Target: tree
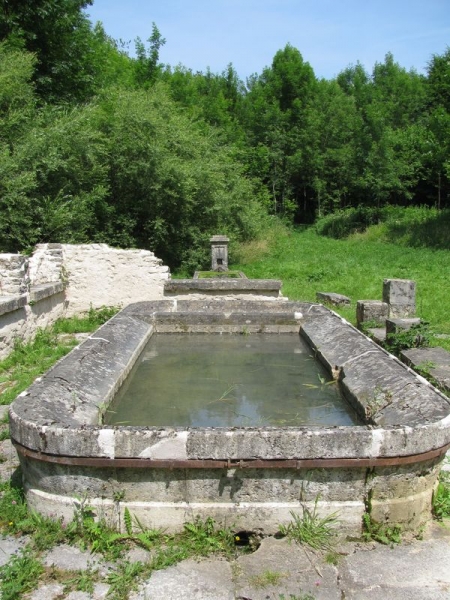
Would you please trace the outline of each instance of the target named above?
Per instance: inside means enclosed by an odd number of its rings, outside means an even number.
[[[115,214],[109,223],[108,238],[116,243],[153,249],[169,266],[176,267],[182,263],[190,268],[200,265],[205,256],[208,237],[220,230],[238,239],[249,238],[258,227],[264,213],[251,181],[243,176],[242,169],[234,159],[232,150],[222,144],[219,136],[203,122],[192,119],[171,100],[167,88],[160,82],[147,91],[108,91],[101,103],[101,130],[107,143],[108,168],[110,175],[110,191],[108,201]]]
[[[442,107],[450,114],[450,47],[447,47],[446,51],[441,55],[434,54],[428,64],[427,70],[428,78],[429,97],[432,107]]]
[[[266,148],[265,172],[259,174],[267,186],[272,196],[272,212],[283,214],[289,218],[303,219],[302,215],[306,215],[309,220],[315,211],[305,210],[305,199],[312,190],[311,183],[304,175],[302,154],[299,150],[303,139],[309,107],[314,103],[317,86],[317,82],[312,69],[308,63],[304,61],[299,51],[288,44],[283,50],[279,50],[275,55],[270,68],[265,68],[261,75],[250,78],[248,82],[248,92],[244,100],[242,119],[249,144],[258,147],[262,145]],[[263,156],[260,149],[258,155]],[[253,165],[258,164],[252,160]]]
[[[8,145],[12,152],[16,141],[23,132],[29,126],[29,122],[35,108],[35,90],[31,81],[35,63],[35,58],[29,53],[18,50],[9,51],[4,42],[0,46],[0,140]]]
[[[84,101],[92,95],[95,72],[90,60],[92,35],[90,22],[83,11],[93,0],[17,0],[0,0],[1,15],[0,20],[0,40],[6,40],[11,47],[27,50],[37,56],[34,77],[37,94],[47,102],[64,102]]]
[[[167,42],[162,36],[154,22],[152,25],[152,34],[148,40],[149,44],[149,48],[147,50],[141,39],[138,37],[135,42],[136,53],[135,70],[135,79],[138,86],[145,87],[154,83],[157,79],[162,70],[162,65],[159,64],[159,54],[160,48]]]

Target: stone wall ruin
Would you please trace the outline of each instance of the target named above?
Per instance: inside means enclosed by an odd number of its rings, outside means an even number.
[[[151,252],[146,250],[127,250],[112,248],[105,244],[38,244],[30,257],[19,254],[0,254],[0,359],[6,357],[13,349],[15,339],[30,341],[37,329],[51,326],[58,318],[72,316],[102,306],[126,306],[132,302],[143,300],[157,300],[163,298],[164,284],[170,277],[169,268]]]

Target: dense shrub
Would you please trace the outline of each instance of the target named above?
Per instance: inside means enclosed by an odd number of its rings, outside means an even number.
[[[321,218],[316,222],[315,227],[316,231],[321,235],[338,239],[344,238],[354,233],[365,231],[368,226],[376,224],[380,221],[383,213],[382,209],[369,207],[359,206],[359,207],[336,211]]]

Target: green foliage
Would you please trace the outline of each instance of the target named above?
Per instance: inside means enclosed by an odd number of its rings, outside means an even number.
[[[450,210],[439,210],[423,206],[405,208],[401,207],[387,206],[381,209],[361,206],[334,212],[317,220],[315,224],[315,229],[319,234],[338,239],[343,239],[355,234],[363,234],[368,240],[388,242],[407,247],[429,247],[439,249],[450,249]]]
[[[386,346],[391,352],[397,356],[399,356],[402,350],[421,347],[428,347],[430,344],[430,339],[431,335],[429,329],[429,325],[426,321],[413,325],[408,330],[400,330],[396,333],[387,334],[386,339]]]
[[[116,246],[150,248],[171,267],[191,272],[207,264],[208,237],[218,231],[228,234],[234,243],[255,239],[267,225],[266,212],[274,213],[287,222],[308,223],[338,211],[337,216],[319,224],[319,230],[340,238],[378,222],[387,241],[447,248],[449,227],[439,227],[446,215],[438,213],[410,228],[384,217],[384,206],[408,207],[414,203],[448,209],[450,185],[450,110],[448,100],[448,51],[431,58],[426,77],[401,67],[390,53],[368,73],[359,63],[342,71],[333,81],[319,80],[298,50],[289,44],[276,52],[270,66],[243,83],[230,63],[222,73],[193,73],[188,67],[161,65],[158,54],[165,41],[154,22],[147,46],[137,38],[135,59],[129,56],[125,45],[110,38],[99,23],[93,27],[84,11],[91,0],[39,0],[35,2],[1,0],[0,46],[0,251],[20,251],[40,242],[107,242]]]
[[[355,304],[358,299],[381,299],[382,283],[385,278],[413,279],[417,283],[417,316],[430,323],[433,332],[450,334],[450,325],[447,308],[450,291],[450,283],[442,266],[449,262],[449,251],[402,247],[372,239],[367,235],[356,235],[341,241],[317,235],[313,228],[291,229],[278,227],[275,234],[249,245],[249,252],[245,247],[241,255],[249,257],[243,262],[230,264],[230,268],[244,271],[249,278],[275,278],[283,280],[283,294],[291,299],[316,302],[316,291],[332,291],[348,296],[353,301],[350,306],[333,308],[349,321],[355,323]],[[449,340],[432,338],[429,345],[450,348]]]
[[[77,501],[73,520],[66,525],[60,520],[51,519],[27,510],[22,491],[6,481],[0,485],[0,530],[11,535],[28,535],[32,539],[24,552],[16,556],[6,565],[0,568],[0,589],[3,598],[17,598],[21,594],[34,588],[43,569],[34,552],[41,552],[57,544],[69,543],[102,555],[107,559],[116,561],[115,567],[107,577],[107,581],[110,585],[109,597],[119,600],[127,598],[130,591],[135,590],[142,576],[149,575],[152,570],[161,569],[190,557],[208,556],[213,553],[230,556],[235,554],[234,536],[230,529],[218,527],[211,517],[203,521],[198,517],[191,522],[186,523],[182,532],[169,536],[158,530],[146,529],[126,508],[124,514],[125,534],[119,533],[111,528],[105,520],[98,519],[85,498]],[[66,581],[66,590],[76,589],[90,593],[97,573],[89,569]],[[150,562],[144,566],[141,562],[132,563],[119,560],[132,543],[153,551]]]
[[[1,484],[0,493],[0,527],[2,531],[12,535],[28,535],[32,538],[28,548],[38,552],[49,549],[56,544],[61,543],[66,539],[65,533],[61,525],[61,521],[49,518],[32,511],[28,511],[23,495],[23,491],[12,484],[8,481]]]
[[[381,218],[382,213],[381,209],[362,206],[336,211],[319,219],[315,224],[315,229],[319,234],[331,237],[335,239],[341,239],[347,237],[351,234],[365,231],[371,225],[377,224]]]
[[[118,559],[122,554],[127,545],[127,536],[116,531],[103,519],[97,519],[95,514],[86,502],[86,498],[75,502],[76,507],[73,520],[67,526],[65,530],[65,535],[67,539],[78,544],[92,552],[96,552],[102,554],[108,559]]]
[[[88,569],[84,570],[78,571],[74,577],[67,579],[64,583],[64,592],[67,593],[73,590],[76,591],[86,592],[91,598],[94,592],[95,583],[98,579],[98,571],[93,569],[89,564]]]
[[[450,47],[447,47],[445,51],[442,55],[434,54],[431,58],[428,64],[428,85],[431,93],[429,94],[434,106],[442,107],[450,114]]]
[[[26,0],[17,0],[13,2],[2,0],[0,4],[2,16],[0,20],[0,40],[6,40],[12,48],[23,48],[37,56],[34,78],[38,94],[46,101],[84,101],[92,94],[96,71],[90,57],[92,38],[90,23],[83,11],[93,0],[37,0],[31,3]]]
[[[231,530],[224,528],[217,528],[215,521],[209,516],[204,522],[198,517],[192,522],[185,523],[183,532],[180,537],[180,545],[184,546],[189,549],[190,554],[197,556],[207,556],[212,553],[228,553],[234,549],[234,539]]]
[[[111,307],[103,306],[97,309],[93,309],[92,304],[89,310],[85,315],[76,315],[70,318],[64,318],[57,320],[53,328],[54,333],[58,334],[63,333],[73,334],[74,333],[82,333],[91,332],[95,330],[114,316],[120,309],[119,307]]]
[[[154,83],[161,72],[162,67],[159,63],[159,49],[167,42],[161,35],[155,23],[152,23],[152,34],[148,40],[150,49],[146,50],[145,46],[139,37],[135,40],[136,57],[136,61],[134,65],[135,76],[135,80],[138,86],[145,87]]]
[[[441,520],[450,518],[450,473],[447,471],[441,471],[439,483],[438,484],[433,495],[432,506],[434,515],[436,519]]]
[[[107,582],[110,586],[108,593],[108,597],[112,600],[127,600],[130,592],[136,590],[140,582],[140,578],[145,574],[147,570],[142,563],[138,561],[133,563],[127,561],[119,563],[118,567],[108,575]]]
[[[291,511],[292,521],[285,525],[280,525],[280,530],[281,534],[301,544],[304,544],[316,550],[327,551],[333,550],[334,543],[335,529],[338,521],[336,512],[324,517],[320,517],[317,505],[320,497],[316,497],[313,510],[309,509],[304,503],[302,506],[302,514],[301,516]]]
[[[0,568],[0,591],[2,600],[15,600],[21,597],[28,592],[30,592],[37,586],[40,576],[44,570],[41,563],[30,550],[25,550],[20,553],[13,556],[11,560]]]
[[[115,174],[110,189],[110,198],[114,200],[114,218],[109,224],[106,239],[113,243],[150,248],[171,267],[183,265],[190,271],[203,265],[207,260],[210,235],[219,231],[239,240],[250,238],[261,226],[264,220],[263,208],[255,197],[253,183],[244,177],[231,152],[221,144],[220,139],[202,123],[194,122],[181,112],[170,99],[164,85],[156,85],[148,92],[111,92],[102,102],[101,127],[109,142],[108,154],[111,172]]]
[[[366,541],[376,541],[385,545],[391,545],[401,543],[401,534],[402,530],[400,525],[391,525],[376,523],[371,517],[370,513],[366,512],[363,515],[363,539]]]
[[[133,528],[132,527],[132,518],[129,510],[127,506],[124,511],[124,521],[125,529],[128,536],[132,535]]]
[[[15,487],[9,482],[0,482],[0,529],[5,532],[19,533],[21,529],[20,523],[28,518],[28,513],[22,490]]]
[[[29,386],[35,378],[46,371],[60,358],[69,352],[76,342],[74,340],[58,341],[54,332],[50,330],[38,330],[33,341],[26,343],[19,339],[15,341],[14,350],[7,358],[0,362],[0,382],[5,383],[5,388],[0,397],[1,404],[9,404],[18,394]]]

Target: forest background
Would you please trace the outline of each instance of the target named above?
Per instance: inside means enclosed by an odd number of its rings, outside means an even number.
[[[279,219],[288,224],[320,224],[321,232],[337,236],[346,234],[341,215],[361,228],[411,206],[429,207],[432,220],[448,218],[450,206],[450,47],[443,55],[431,55],[425,75],[401,67],[390,53],[368,73],[358,62],[342,70],[334,80],[318,79],[297,48],[287,45],[276,53],[270,66],[243,83],[230,63],[223,73],[194,72],[187,67],[160,64],[159,52],[165,41],[155,23],[147,41],[135,39],[136,55],[132,58],[121,44],[108,36],[101,24],[93,25],[84,12],[90,0],[0,0],[0,252],[28,251],[39,242],[105,242],[114,246],[148,248],[173,269],[188,272],[208,265],[209,237],[217,233],[228,234],[235,244],[259,237]],[[430,244],[448,248],[445,243],[436,238]]]

